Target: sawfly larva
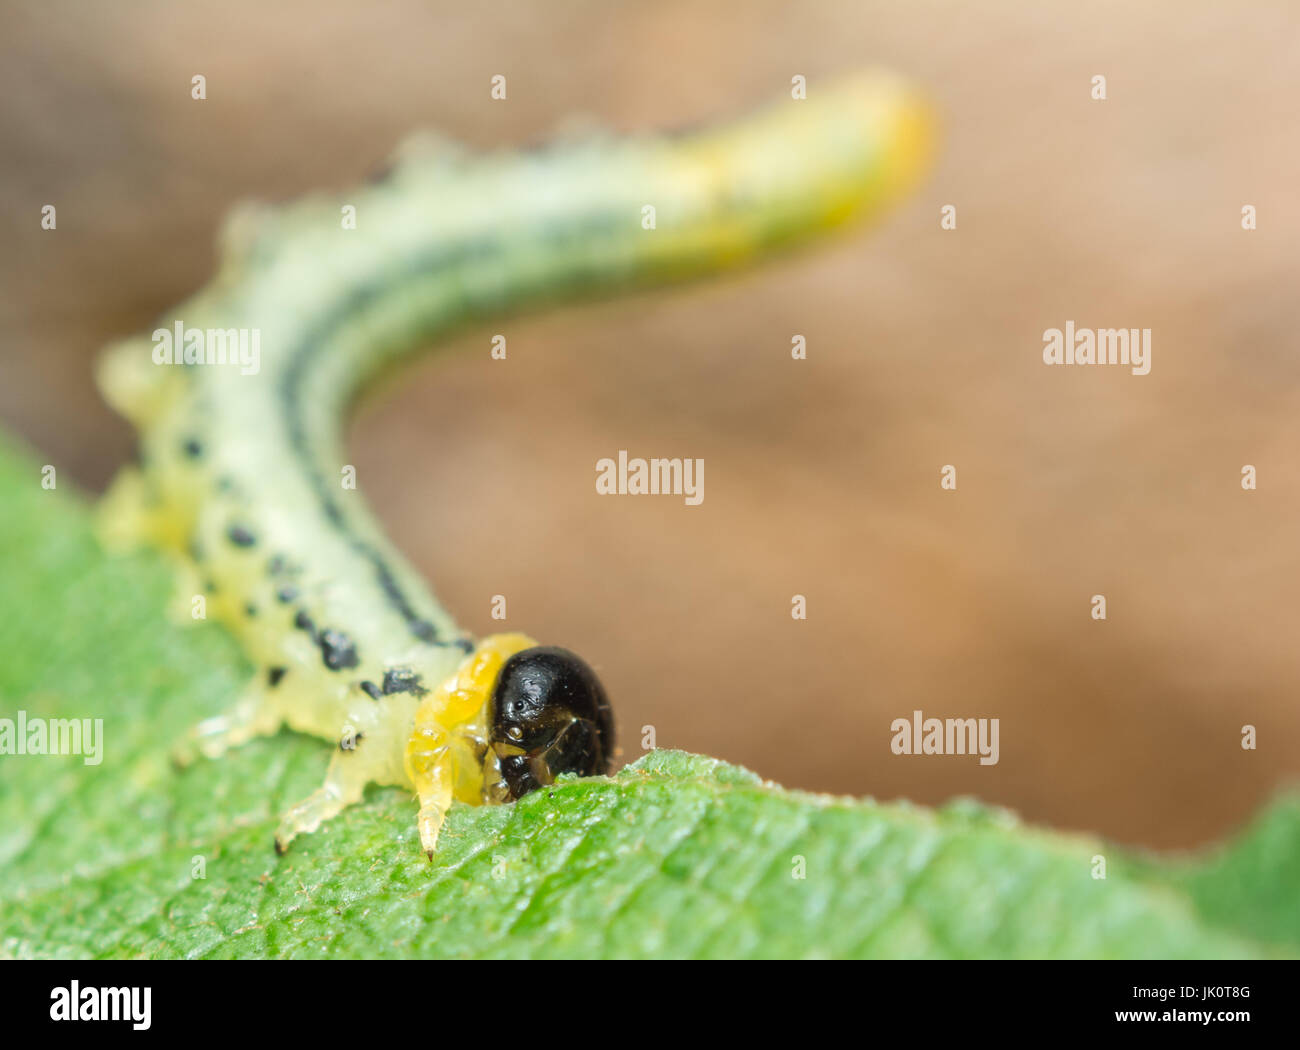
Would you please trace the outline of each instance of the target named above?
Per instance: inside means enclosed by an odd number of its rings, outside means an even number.
[[[428,139],[407,148],[386,176],[344,198],[312,198],[280,208],[244,206],[227,221],[218,276],[146,336],[126,340],[100,360],[104,394],[140,431],[141,465],[123,470],[104,499],[100,531],[109,542],[149,542],[176,555],[186,595],[203,594],[208,612],[235,633],[258,672],[230,710],[196,727],[186,750],[211,756],[285,725],[338,744],[322,787],[284,814],[276,839],[278,850],[360,799],[367,783],[404,786],[417,795],[419,840],[431,858],[452,799],[472,804],[508,802],[567,773],[605,774],[614,748],[611,708],[593,672],[573,654],[511,633],[475,641],[462,631],[384,534],[356,491],[343,485],[342,421],[354,393],[376,372],[458,324],[518,308],[728,268],[810,235],[877,212],[916,181],[928,151],[928,112],[905,83],[886,73],[867,73],[713,131],[620,138],[598,136],[531,151],[477,155]]]

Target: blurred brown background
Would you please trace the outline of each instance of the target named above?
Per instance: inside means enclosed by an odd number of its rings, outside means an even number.
[[[655,725],[659,744],[718,754],[792,786],[933,803],[961,793],[1012,806],[1031,819],[1161,847],[1199,845],[1234,828],[1297,770],[1300,564],[1300,264],[1300,13],[1291,3],[1090,5],[915,3],[306,3],[7,3],[0,18],[0,334],[0,422],[92,490],[132,454],[131,432],[96,396],[90,361],[109,338],[141,329],[208,278],[218,221],[234,201],[347,186],[375,169],[410,130],[434,126],[481,148],[535,142],[579,112],[622,130],[680,126],[726,116],[785,93],[795,72],[817,87],[836,72],[880,62],[916,77],[932,94],[945,126],[938,166],[923,190],[875,230],[745,276],[509,321],[509,364],[490,363],[486,328],[427,358],[358,418],[352,442],[360,478],[397,538],[468,627],[488,632],[490,595],[507,595],[511,625],[578,650],[598,665],[616,702],[626,759],[639,755],[642,725]],[[594,461],[618,451],[705,458],[705,504],[596,497]],[[1001,718],[1001,762],[892,756],[889,723],[917,708],[929,715]],[[1041,333],[1070,319],[1085,327],[1152,327],[1153,370],[1045,368]],[[489,101],[493,73],[508,75],[509,102]],[[808,336],[809,361],[790,361],[791,334]],[[808,622],[791,621],[791,594],[809,596]],[[1091,594],[1108,596],[1108,622],[1090,620]],[[938,488],[944,463],[959,468],[957,493]],[[1242,464],[1258,466],[1259,491],[1241,491]],[[940,206],[957,205],[958,230],[939,230]],[[38,228],[44,203],[58,206],[57,232]],[[1240,749],[1242,724],[1258,726],[1259,750]],[[1107,76],[1109,100],[1090,100],[1090,77]],[[207,76],[208,100],[190,100],[193,74]],[[1245,203],[1258,208],[1258,231],[1240,229]]]

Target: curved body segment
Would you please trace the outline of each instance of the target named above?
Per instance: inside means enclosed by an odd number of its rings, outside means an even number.
[[[187,619],[195,596],[238,637],[259,672],[229,712],[198,726],[188,749],[211,755],[283,725],[330,740],[338,746],[323,788],[285,815],[276,843],[281,847],[357,800],[369,782],[409,787],[419,795],[421,841],[431,856],[449,800],[500,803],[562,771],[605,772],[613,746],[608,704],[588,668],[518,635],[469,638],[384,535],[348,473],[341,437],[347,408],[370,377],[458,325],[503,311],[725,269],[880,209],[914,183],[929,153],[927,112],[903,81],[873,72],[800,100],[789,99],[729,127],[687,135],[594,139],[527,152],[472,156],[445,145],[414,146],[383,180],[340,198],[313,198],[283,208],[245,207],[228,222],[219,274],[208,287],[160,320],[154,333],[119,344],[101,361],[101,384],[108,399],[140,429],[141,465],[123,472],[104,501],[101,530],[108,540],[153,543],[176,556]],[[564,696],[561,716],[535,713],[536,724],[502,723],[495,698],[504,667],[518,683],[536,681]]]

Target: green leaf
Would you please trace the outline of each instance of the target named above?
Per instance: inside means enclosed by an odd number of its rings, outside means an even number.
[[[453,809],[433,864],[418,850],[412,800],[399,790],[372,790],[365,801],[277,858],[271,837],[278,812],[319,785],[329,754],[326,744],[288,732],[178,772],[168,762],[169,747],[194,721],[226,705],[249,671],[231,640],[216,627],[172,625],[163,614],[171,584],[166,566],[155,557],[110,558],[97,549],[80,499],[42,488],[37,464],[0,445],[0,715],[103,719],[103,760],[90,766],[80,757],[0,756],[0,955],[52,957],[915,956],[1294,956],[1300,949],[1300,801],[1284,799],[1234,846],[1200,861],[1131,857],[1094,839],[1026,828],[1007,813],[964,801],[937,811],[789,792],[711,758],[654,751],[614,777],[564,781],[511,806]],[[1107,856],[1108,878],[1092,878],[1096,854]]]

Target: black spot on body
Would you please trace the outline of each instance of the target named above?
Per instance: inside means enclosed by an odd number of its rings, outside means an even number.
[[[374,700],[378,701],[383,698],[383,694],[380,688],[373,681],[365,680],[359,683],[359,687]]]
[[[255,618],[258,613],[258,609],[256,605],[252,603],[246,603],[245,610],[246,616],[250,618]]]
[[[280,666],[268,667],[267,676],[268,685],[273,688],[278,686],[287,672],[287,668]]]
[[[192,459],[199,459],[203,454],[203,446],[201,442],[194,438],[189,438],[183,442],[182,448],[186,456]]]
[[[246,548],[254,546],[256,542],[256,537],[249,529],[244,526],[237,524],[233,524],[227,529],[227,534],[229,541],[239,547]]]
[[[316,638],[316,630],[314,622],[308,614],[300,609],[297,613],[293,621],[294,627],[307,633],[312,636],[314,641]]]
[[[291,585],[284,585],[277,589],[276,596],[278,601],[284,604],[292,603],[299,596],[299,592],[297,588]]]
[[[325,629],[320,632],[318,640],[325,666],[332,671],[357,667],[360,661],[355,644],[344,632],[332,629]]]
[[[385,671],[382,690],[384,695],[391,695],[399,693],[408,693],[420,697],[426,695],[429,691],[423,686],[421,676],[417,673],[408,668],[396,668]]]

